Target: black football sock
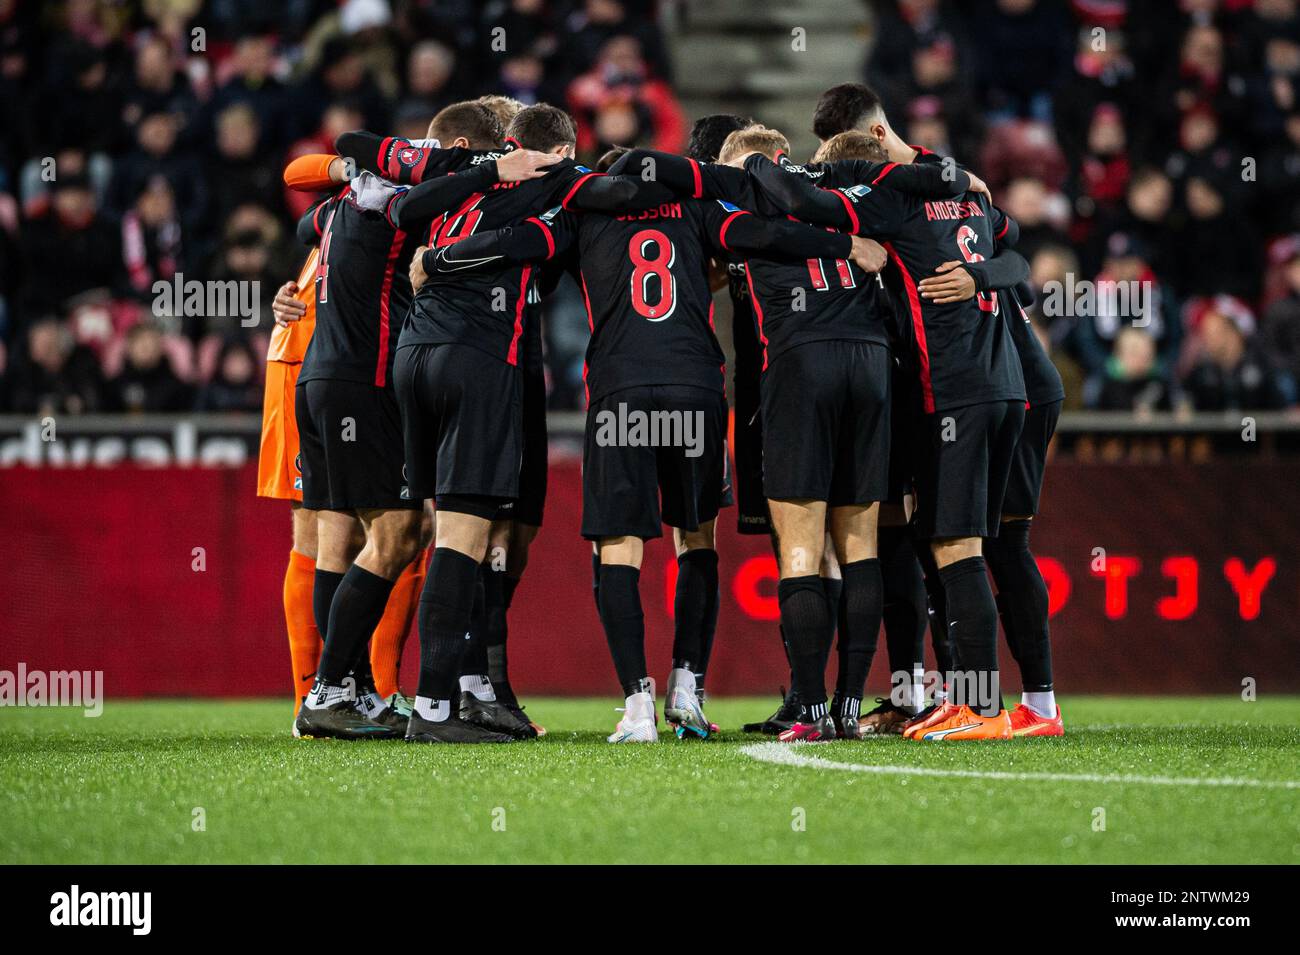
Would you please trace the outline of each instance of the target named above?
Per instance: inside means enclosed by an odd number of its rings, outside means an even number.
[[[841,611],[842,606],[843,584],[842,578],[828,577],[821,577],[830,619],[831,632],[825,644],[820,672],[824,675],[835,638],[835,634],[839,629],[842,620]]]
[[[485,565],[482,575],[485,605],[485,640],[487,664],[487,674],[500,701],[513,705],[514,696],[509,683],[507,653],[506,649],[508,636],[506,590],[508,579],[505,572]]]
[[[593,551],[592,556],[592,585],[594,602],[599,612],[600,600],[600,587],[602,566],[598,552]]]
[[[322,640],[326,639],[328,631],[328,625],[330,610],[336,591],[344,578],[345,574],[325,571],[318,568],[315,571],[313,589],[313,615]]]
[[[460,671],[461,676],[476,675],[487,675],[488,668],[486,622],[486,606],[484,576],[487,572],[485,565],[481,565],[474,584],[474,598],[468,631],[469,635],[461,660]]]
[[[793,685],[801,703],[808,709],[819,705],[824,714],[826,697],[824,680],[825,666],[834,626],[832,613],[827,601],[827,592],[823,579],[815,575],[782,579],[778,586],[778,598],[783,631],[789,642]]]
[[[959,705],[964,704],[982,715],[993,716],[1002,708],[997,657],[997,612],[983,556],[974,556],[957,561],[939,570],[945,596],[950,633],[958,662],[950,700]]]
[[[925,632],[927,628],[927,600],[922,570],[914,549],[910,533],[906,527],[890,526],[878,528],[878,541],[883,589],[882,617],[892,682],[897,681],[902,673],[906,673],[909,682],[923,665]]]
[[[506,575],[503,580],[502,584],[503,594],[503,603],[504,609],[508,612],[512,604],[515,593],[521,581],[521,577]]]
[[[837,697],[842,701],[861,701],[881,623],[883,592],[879,559],[872,558],[841,565],[843,585],[843,612],[840,623]],[[856,706],[851,715],[856,716]]]
[[[417,695],[435,702],[450,701],[455,693],[475,599],[479,563],[470,557],[450,548],[435,548],[429,563],[426,579],[418,606],[418,627],[420,642],[420,671]]]
[[[329,611],[328,632],[317,673],[325,684],[337,685],[352,671],[360,656],[364,655],[371,635],[382,618],[394,583],[354,564],[343,577],[337,588]],[[357,676],[359,689],[364,686]]]
[[[711,595],[716,594],[718,583],[718,556],[715,550],[698,549],[684,552],[678,559],[678,572],[675,589],[674,608],[674,638],[672,652],[672,668],[677,669],[689,669],[697,673],[704,658],[703,643]]]
[[[704,613],[701,637],[701,658],[695,670],[697,696],[703,699],[705,677],[712,653],[720,609],[720,590],[716,557],[716,550],[710,550],[715,557],[710,574],[712,584],[707,590],[707,598]]]
[[[950,638],[948,628],[948,615],[943,583],[929,543],[925,541],[917,541],[915,547],[917,557],[924,571],[923,584],[927,595],[929,628],[938,671],[946,683],[956,665],[955,650]]]
[[[647,674],[644,644],[644,618],[639,592],[640,569],[625,565],[611,564],[600,567],[599,611],[618,678],[625,696],[640,692]]]
[[[1010,651],[1020,670],[1022,689],[1027,692],[1045,692],[1053,690],[1053,680],[1048,618],[1048,591],[1029,546],[1031,520],[1017,520],[1001,523],[998,537],[984,540],[985,556],[997,589],[997,604]]]

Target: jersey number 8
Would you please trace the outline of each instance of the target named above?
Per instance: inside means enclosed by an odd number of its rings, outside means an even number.
[[[636,233],[629,241],[628,254],[634,268],[631,278],[631,298],[633,309],[640,315],[650,321],[658,322],[669,318],[675,309],[676,281],[671,269],[675,261],[675,249],[670,240],[660,230],[648,229]],[[649,300],[651,275],[658,279],[658,297],[653,304]],[[648,253],[652,246],[654,250],[653,258]]]

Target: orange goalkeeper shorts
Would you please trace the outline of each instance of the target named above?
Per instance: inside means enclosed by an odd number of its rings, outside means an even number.
[[[299,440],[295,407],[295,389],[302,363],[271,360],[266,363],[264,407],[259,458],[257,496],[298,501],[302,501],[302,477],[299,465]]]

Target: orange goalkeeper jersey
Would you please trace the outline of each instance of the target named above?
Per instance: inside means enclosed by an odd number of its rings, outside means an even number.
[[[267,360],[299,364],[303,361],[309,343],[314,331],[316,302],[315,282],[319,250],[313,247],[297,279],[298,292],[296,298],[306,304],[306,312],[300,320],[284,326],[276,325],[271,334]]]

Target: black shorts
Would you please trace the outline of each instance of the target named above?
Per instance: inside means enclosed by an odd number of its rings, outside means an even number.
[[[518,496],[522,444],[521,383],[518,368],[471,346],[460,344],[418,344],[399,347],[394,364],[394,382],[403,425],[407,474],[412,497],[468,496],[478,498],[497,498],[501,504]]]
[[[922,422],[916,478],[916,509],[914,520],[918,535],[927,539],[984,537],[997,532],[1009,475],[1024,416],[1024,401],[995,401],[926,414]]]
[[[675,385],[634,387],[614,392],[593,402],[588,409],[583,464],[583,536],[592,540],[626,535],[649,539],[662,536],[662,524],[691,531],[716,517],[720,508],[725,476],[727,407],[724,394],[703,388]],[[634,430],[637,422],[656,422],[656,427]]]
[[[903,506],[905,496],[913,492],[918,450],[918,437],[922,431],[924,415],[923,401],[919,378],[915,370],[893,358],[891,380],[890,451],[886,502]]]
[[[548,483],[548,464],[549,448],[547,427],[545,374],[543,368],[528,366],[521,369],[522,383],[522,448],[518,498],[512,507],[503,512],[503,516],[534,527],[542,526]]]
[[[889,453],[890,357],[886,346],[867,342],[830,340],[797,345],[780,354],[764,372],[762,386],[762,413],[764,453],[763,486],[769,500],[805,499],[825,501],[831,506],[868,504],[886,497]]]
[[[314,379],[296,384],[295,413],[299,436],[299,467],[302,475],[303,507],[313,510],[418,509],[423,505],[420,497],[410,492],[403,473],[402,430],[398,405],[392,390],[364,383],[329,379]]]
[[[1016,446],[1002,509],[1002,515],[1028,516],[1037,514],[1044,476],[1048,448],[1060,416],[1063,399],[1048,404],[1032,406],[1025,411],[1023,428]]]
[[[770,534],[770,514],[763,488],[763,447],[760,405],[760,388],[758,382],[742,382],[737,371],[734,392],[734,449],[735,461],[734,478],[735,500],[738,505],[737,530],[741,534]]]

